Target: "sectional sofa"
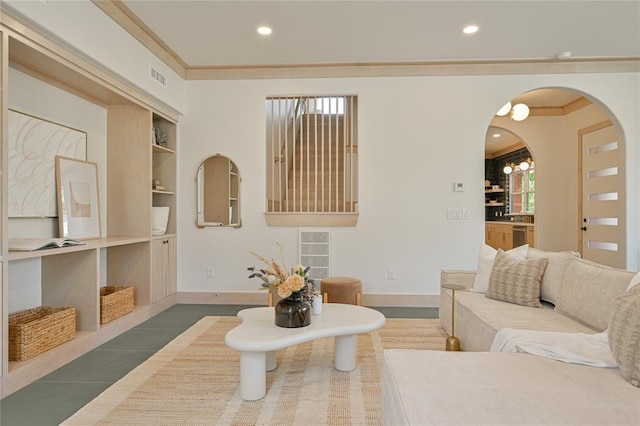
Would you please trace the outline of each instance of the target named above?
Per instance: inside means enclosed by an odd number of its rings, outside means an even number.
[[[460,284],[470,290],[455,292],[455,335],[460,339],[462,352],[403,350],[385,350],[383,376],[383,405],[384,425],[416,424],[591,424],[640,425],[640,375],[640,286],[630,288],[639,277],[633,272],[611,268],[581,259],[574,252],[545,252],[524,247],[507,254],[482,246],[476,271],[441,271],[441,284]],[[451,333],[452,291],[442,289],[440,304],[440,321],[447,333]],[[597,343],[595,348],[589,347],[585,356],[580,353],[586,340]],[[527,288],[522,287],[522,281],[536,281]],[[512,352],[489,352],[507,347]]]

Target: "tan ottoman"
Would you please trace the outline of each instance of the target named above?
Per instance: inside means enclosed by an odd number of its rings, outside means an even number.
[[[321,291],[323,295],[323,303],[337,303],[361,305],[362,287],[362,282],[357,279],[349,277],[329,277],[321,280]]]

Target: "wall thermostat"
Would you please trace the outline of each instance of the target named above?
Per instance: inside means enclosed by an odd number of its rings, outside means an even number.
[[[454,182],[453,187],[454,185],[454,191],[457,192],[463,192],[464,190],[464,183],[460,182]]]

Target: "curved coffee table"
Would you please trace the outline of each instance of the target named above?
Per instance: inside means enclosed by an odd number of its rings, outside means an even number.
[[[385,324],[385,317],[378,311],[361,306],[329,303],[323,305],[322,314],[313,315],[310,326],[298,328],[283,328],[274,325],[274,308],[263,307],[242,310],[236,315],[244,322],[226,334],[225,342],[230,348],[240,351],[240,388],[242,398],[246,400],[256,400],[266,396],[266,372],[276,368],[276,350],[320,338],[335,337],[335,369],[342,371],[353,371],[356,367],[357,335],[379,329]]]

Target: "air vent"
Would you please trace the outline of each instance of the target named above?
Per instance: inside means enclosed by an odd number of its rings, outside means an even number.
[[[320,230],[299,230],[299,258],[300,264],[311,267],[309,274],[311,278],[315,281],[316,288],[318,288],[320,279],[330,276],[331,267],[330,256],[331,252],[330,247],[331,239],[329,230],[322,229]]]
[[[166,87],[166,77],[154,68],[150,66],[150,74],[151,78],[158,82],[160,84],[164,87]]]

